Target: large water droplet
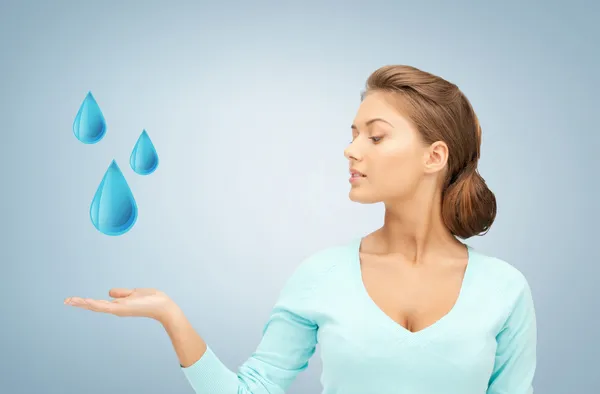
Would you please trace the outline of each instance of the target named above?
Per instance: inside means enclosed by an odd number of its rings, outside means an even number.
[[[107,235],[114,236],[122,235],[131,229],[137,220],[138,212],[137,204],[129,186],[124,176],[115,160],[113,160],[107,170],[95,194],[90,207],[90,217],[93,224],[99,231]]]
[[[104,116],[101,110],[91,92],[88,92],[76,115],[73,125],[73,132],[76,138],[83,143],[88,144],[94,144],[100,141],[104,136],[106,132],[106,124]]]
[[[156,150],[145,129],[144,129],[138,139],[132,151],[130,158],[130,166],[137,174],[144,175],[148,175],[154,172],[158,166],[159,160]]]

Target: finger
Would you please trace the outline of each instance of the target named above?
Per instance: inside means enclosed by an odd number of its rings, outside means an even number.
[[[65,301],[65,304],[79,308],[83,309],[92,310],[91,306],[83,299],[79,297],[72,297]]]
[[[89,298],[73,297],[68,298],[70,299],[65,300],[65,304],[71,305],[77,307],[97,312],[110,313],[114,314],[118,314],[122,313],[123,306],[115,303],[104,300],[94,300]]]
[[[122,306],[123,305],[117,305],[116,303],[110,302],[106,300],[97,300],[86,298],[84,301],[87,307],[92,311],[106,313],[117,314]]]
[[[75,306],[79,306],[83,304],[84,304],[84,302],[83,298],[79,297],[69,297],[64,300],[64,304],[72,305]]]
[[[110,289],[109,294],[111,297],[118,298],[126,297],[130,295],[134,292],[134,289],[120,288],[114,288]]]

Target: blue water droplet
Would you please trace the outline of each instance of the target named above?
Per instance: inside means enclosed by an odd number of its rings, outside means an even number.
[[[73,132],[76,138],[83,143],[88,144],[94,144],[100,141],[104,136],[106,132],[106,122],[103,114],[91,92],[88,92],[78,111],[73,124]]]
[[[130,166],[137,174],[144,175],[152,174],[156,169],[158,167],[159,161],[158,155],[154,146],[146,130],[143,130],[136,143],[132,151],[130,158]]]
[[[90,218],[95,228],[104,234],[112,236],[122,235],[131,229],[137,220],[138,212],[137,204],[129,186],[124,176],[115,160],[113,160],[107,170],[95,194],[90,207]]]

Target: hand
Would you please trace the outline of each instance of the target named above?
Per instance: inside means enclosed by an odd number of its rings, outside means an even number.
[[[70,305],[97,312],[107,313],[122,317],[129,316],[146,317],[154,319],[162,323],[164,323],[168,318],[177,308],[176,304],[163,292],[155,289],[147,288],[128,289],[120,288],[114,288],[109,291],[109,296],[113,297],[113,300],[96,300],[88,298],[74,297],[70,297],[64,300],[64,304]]]

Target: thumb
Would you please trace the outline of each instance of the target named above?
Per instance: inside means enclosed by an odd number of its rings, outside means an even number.
[[[134,292],[134,289],[120,288],[111,288],[108,295],[114,298],[119,298],[126,297],[130,295]]]

